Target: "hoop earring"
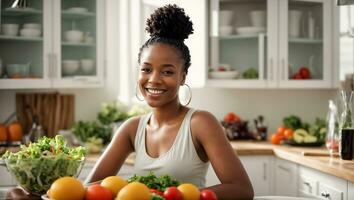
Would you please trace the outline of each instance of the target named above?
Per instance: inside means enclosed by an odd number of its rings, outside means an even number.
[[[188,89],[189,96],[188,94],[189,97],[186,104],[185,105],[181,104],[184,106],[188,106],[191,101],[192,97],[192,93],[189,85],[188,84],[184,84]]]
[[[138,87],[138,83],[136,83],[135,90],[135,94],[136,98],[140,101],[144,101],[144,98],[141,99],[140,97],[139,99],[138,90],[140,91],[140,89]]]

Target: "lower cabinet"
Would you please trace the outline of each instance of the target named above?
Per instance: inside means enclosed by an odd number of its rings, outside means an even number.
[[[350,200],[354,199],[354,182],[349,182],[348,180],[348,200]]]
[[[319,199],[338,200],[350,200],[354,198],[348,198],[348,190],[349,182],[343,179],[338,178],[334,176],[320,172],[316,170],[302,166],[299,166],[299,175],[300,179],[298,187],[299,188],[298,193],[299,196],[307,197],[311,197]]]
[[[255,196],[263,196],[272,195],[272,185],[273,181],[272,180],[273,156],[260,156],[256,155],[258,156],[239,156],[240,159],[251,181],[254,191]]]
[[[297,196],[298,176],[298,165],[292,162],[287,161],[283,159],[277,158],[275,158],[275,162],[274,173],[275,177],[274,181],[275,189],[275,195],[280,196]]]

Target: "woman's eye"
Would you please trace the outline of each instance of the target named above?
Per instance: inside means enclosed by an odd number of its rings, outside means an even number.
[[[166,75],[173,75],[175,73],[172,71],[163,71],[163,74]]]
[[[141,68],[141,70],[142,72],[147,73],[151,72],[151,69],[149,68]]]

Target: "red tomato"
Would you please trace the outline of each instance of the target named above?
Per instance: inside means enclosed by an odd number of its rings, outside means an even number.
[[[163,192],[160,191],[156,189],[150,189],[150,193],[152,193],[156,194],[160,196],[163,196]]]
[[[204,189],[206,190],[202,190],[201,193],[200,200],[217,200],[217,197],[215,193],[213,193],[215,192],[209,189]]]
[[[278,143],[279,145],[282,139],[278,134],[272,134],[271,137],[271,142],[272,144],[276,144],[277,145]]]
[[[298,80],[302,79],[302,77],[299,73],[295,73],[297,74],[294,74],[292,78],[296,80]]]
[[[183,198],[182,193],[176,188],[178,187],[169,187],[164,191],[163,196],[166,200],[183,200]]]
[[[309,69],[305,67],[301,67],[299,70],[299,73],[302,79],[309,79],[310,77],[310,70]]]
[[[224,121],[229,123],[236,122],[241,120],[239,116],[238,116],[234,113],[232,112],[227,113],[224,117]]]
[[[109,190],[98,184],[96,184],[88,187],[86,191],[85,200],[112,200],[112,192]]]

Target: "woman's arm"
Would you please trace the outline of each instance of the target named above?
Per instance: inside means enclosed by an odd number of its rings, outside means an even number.
[[[191,122],[191,128],[193,137],[195,137],[197,142],[202,146],[216,174],[221,182],[221,184],[209,187],[214,191],[218,197],[218,199],[253,199],[254,194],[252,186],[248,176],[240,161],[225,135],[221,125],[213,115],[205,111],[197,111],[193,116]]]
[[[114,135],[112,140],[102,155],[98,160],[95,165],[93,169],[88,176],[85,181],[85,183],[88,183],[102,180],[103,179],[108,176],[116,175],[118,171],[119,171],[125,160],[130,153],[134,151],[134,140],[139,121],[138,117],[129,119],[122,124]]]

